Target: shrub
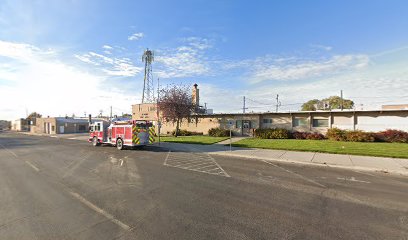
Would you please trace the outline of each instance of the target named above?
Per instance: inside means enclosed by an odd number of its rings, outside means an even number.
[[[352,142],[374,142],[375,140],[374,134],[369,132],[365,132],[360,130],[355,130],[357,131],[346,131],[346,140]]]
[[[408,143],[408,132],[403,131],[399,130],[388,129],[388,130],[376,133],[375,136],[376,140],[379,141],[387,142],[391,142]]]
[[[256,129],[254,133],[255,135],[255,137],[263,139],[286,139],[290,138],[290,133],[288,130],[284,129],[277,128],[275,129]]]
[[[305,135],[305,139],[312,140],[321,140],[325,139],[325,136],[323,134],[315,132],[311,133],[306,133]]]
[[[292,133],[292,137],[295,139],[306,139],[306,132],[301,132],[295,131]]]
[[[336,128],[330,128],[332,129],[328,129],[326,134],[326,138],[330,140],[339,141],[345,141],[346,139],[346,132],[347,131]]]
[[[218,137],[226,137],[230,136],[230,134],[229,130],[218,128],[210,128],[208,132],[209,136]]]
[[[296,131],[292,133],[292,137],[295,139],[300,139],[317,140],[321,140],[325,139],[325,136],[322,134],[315,132],[309,133],[311,132],[298,132]]]
[[[201,132],[196,132],[185,130],[180,129],[178,133],[178,136],[186,136],[199,135],[203,135],[203,133]],[[171,133],[174,137],[175,135],[176,131],[175,130]]]

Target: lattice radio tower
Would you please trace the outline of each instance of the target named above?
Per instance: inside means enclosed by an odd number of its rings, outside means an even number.
[[[145,62],[144,83],[143,90],[142,103],[152,103],[155,101],[154,96],[154,89],[152,71],[152,63],[154,60],[154,52],[150,50],[147,48],[144,52],[143,56],[142,57],[142,62]]]

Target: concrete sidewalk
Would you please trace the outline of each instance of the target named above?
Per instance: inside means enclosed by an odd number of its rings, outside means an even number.
[[[351,155],[331,154],[325,153],[292,151],[280,150],[256,149],[244,148],[232,148],[231,152],[228,148],[223,151],[209,151],[209,154],[225,156],[241,157],[246,158],[259,159],[269,161],[276,161],[306,164],[325,166],[366,171],[376,171],[404,175],[408,176],[408,159],[389,158]]]
[[[234,143],[244,139],[248,138],[250,137],[233,137],[230,139],[228,139],[214,144],[225,145],[227,145],[231,143]]]
[[[89,137],[89,133],[76,133],[58,134],[50,134],[40,133],[22,132],[14,132],[16,133],[28,135],[37,136],[42,136],[56,138],[65,139],[78,140],[82,140],[87,141]]]

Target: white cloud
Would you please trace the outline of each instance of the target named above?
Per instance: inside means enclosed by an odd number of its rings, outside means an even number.
[[[326,51],[330,51],[334,48],[331,46],[329,46],[317,44],[311,44],[310,46],[313,48],[322,50]]]
[[[190,37],[182,39],[184,43],[185,42],[189,45],[197,49],[202,50],[208,49],[212,47],[211,41],[210,40],[206,38],[196,37]]]
[[[128,40],[132,41],[137,40],[138,40],[144,37],[144,33],[140,32],[136,32],[138,33],[135,33],[128,37]]]
[[[112,53],[113,47],[108,45],[104,45],[101,47],[105,50],[102,51],[106,54],[111,55]]]
[[[128,58],[124,58],[108,57],[104,55],[97,53],[91,51],[87,53],[80,55],[74,55],[75,57],[83,62],[97,66],[101,66],[100,69],[108,75],[113,76],[132,77],[139,73],[144,68],[138,67],[133,65],[132,61]]]
[[[313,78],[326,77],[330,76],[334,74],[338,74],[350,71],[354,71],[363,69],[369,65],[370,59],[368,55],[360,54],[350,54],[346,55],[335,55],[331,57],[313,60],[306,60],[294,57],[284,58],[279,58],[268,56],[265,57],[234,62],[227,62],[223,65],[225,69],[242,68],[246,69],[249,80],[253,83],[257,83],[265,81],[278,81],[301,80]]]
[[[165,49],[157,51],[158,55],[155,59],[158,64],[157,72],[160,78],[168,78],[189,77],[209,75],[211,74],[210,64],[204,55],[206,55],[205,50],[206,50],[212,47],[209,40],[203,38],[193,37],[185,38],[181,40],[184,44],[178,47],[171,49]]]
[[[0,74],[2,81],[11,82],[7,84],[0,83],[0,119],[14,119],[25,116],[25,110],[32,111],[37,111],[46,116],[65,116],[65,114],[71,115],[73,113],[83,116],[84,112],[95,114],[101,109],[107,109],[108,105],[121,106],[130,111],[130,105],[136,100],[132,97],[118,90],[110,89],[105,89],[103,84],[108,80],[106,76],[96,75],[63,61],[57,53],[52,53],[29,44],[0,41]],[[100,99],[99,96],[109,96],[109,100]]]
[[[74,56],[78,59],[82,61],[83,62],[95,65],[96,66],[100,65],[100,64],[96,62],[91,60],[91,56],[88,54],[78,55],[80,54],[75,54]]]

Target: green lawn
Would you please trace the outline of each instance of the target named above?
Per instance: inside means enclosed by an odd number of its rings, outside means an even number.
[[[162,136],[161,139],[162,142],[172,142],[177,143],[196,144],[201,144],[208,145],[216,143],[230,138],[226,137],[221,137],[201,136],[181,136],[177,137],[167,136]],[[158,141],[158,138],[156,138],[156,141]]]
[[[287,150],[304,151],[319,152],[341,154],[361,155],[385,157],[404,158],[408,158],[408,144],[404,143],[384,143],[374,142],[370,143],[360,142],[346,142],[323,140],[306,140],[284,139],[265,139],[247,138],[239,141],[233,144],[233,146],[240,147],[255,148],[274,149]]]

